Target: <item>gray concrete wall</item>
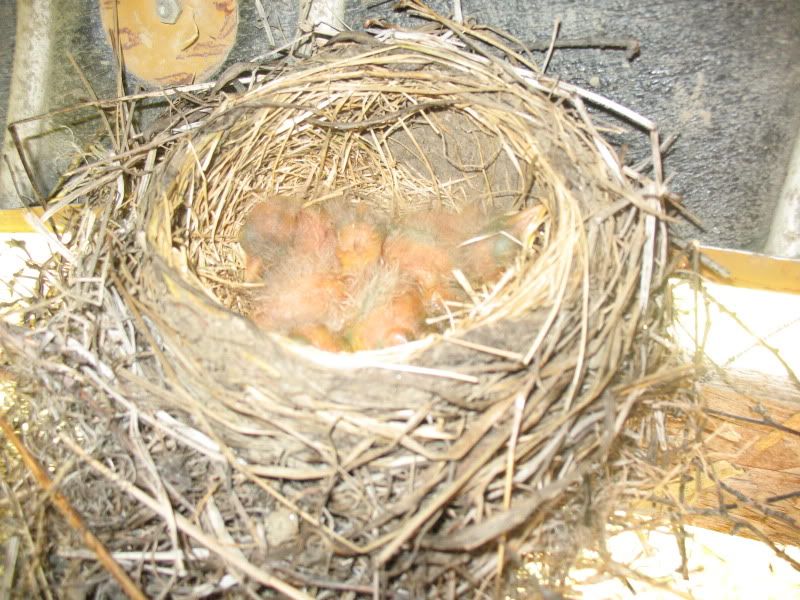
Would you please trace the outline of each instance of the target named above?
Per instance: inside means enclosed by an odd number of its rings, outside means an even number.
[[[603,94],[657,121],[665,134],[681,135],[666,161],[667,174],[673,176],[673,187],[708,228],[703,232],[687,227],[678,228],[681,235],[700,237],[706,243],[746,249],[760,249],[767,238],[796,133],[800,130],[800,103],[796,99],[800,84],[800,0],[731,0],[718,2],[634,0],[524,2],[520,0],[462,0],[463,13],[471,19],[510,31],[525,42],[547,42],[555,19],[562,19],[561,38],[597,35],[636,37],[641,43],[641,56],[629,63],[623,52],[602,50],[557,50],[548,72]],[[43,76],[43,107],[55,108],[84,96],[81,85],[63,56],[68,49],[75,55],[100,95],[110,96],[114,92],[111,56],[100,27],[96,0],[48,0],[60,17],[49,26],[54,59]],[[51,186],[74,145],[95,129],[89,114],[71,116],[71,122],[50,123],[55,143],[40,141],[38,169],[45,184]],[[241,0],[240,36],[229,61],[248,59],[267,50],[264,32],[259,23],[253,0]],[[277,44],[294,36],[297,8],[296,1],[263,1],[268,8]],[[399,18],[391,12],[391,2],[349,0],[344,22],[358,30],[366,17]],[[626,136],[617,140],[628,145],[632,160],[647,152],[641,136]],[[0,0],[0,36],[7,25],[10,0]],[[0,196],[0,207],[20,203],[6,189]],[[10,35],[0,40],[0,66],[8,51]],[[452,11],[452,2],[431,1],[431,5],[446,13]]]
[[[761,249],[768,237],[774,208],[785,178],[795,136],[800,129],[800,0],[734,0],[709,2],[686,0],[618,0],[525,2],[520,0],[461,0],[464,15],[508,31],[524,42],[548,42],[555,19],[560,17],[562,39],[597,35],[635,37],[641,42],[641,55],[630,63],[622,52],[603,50],[558,50],[547,71],[613,99],[656,121],[664,133],[681,135],[665,162],[667,174],[673,176],[672,186],[708,227],[704,232],[691,227],[679,227],[680,234],[700,238],[706,243],[742,249]],[[390,16],[388,4],[369,11],[353,2],[347,16],[354,25],[376,10]],[[631,137],[619,141],[630,143],[633,158],[647,151],[641,141]],[[452,12],[452,2],[432,2],[442,13]]]

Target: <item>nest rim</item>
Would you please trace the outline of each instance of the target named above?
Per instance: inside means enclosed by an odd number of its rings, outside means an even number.
[[[293,355],[314,364],[343,371],[384,364],[391,365],[409,364],[439,343],[448,342],[458,343],[465,334],[499,319],[517,317],[535,302],[526,303],[518,296],[501,300],[489,307],[474,306],[471,314],[464,317],[450,318],[450,325],[445,331],[432,333],[411,342],[383,349],[354,352],[329,353],[307,345],[297,343],[285,336],[273,333],[266,334],[276,343],[283,346]],[[216,115],[212,115],[208,122],[213,123],[215,117],[220,118],[254,104],[258,105],[259,98],[280,93],[280,88],[290,87],[293,79],[301,80],[309,74],[313,77],[326,70],[332,73],[344,69],[341,79],[353,79],[355,74],[346,70],[364,61],[375,60],[382,68],[387,69],[393,52],[402,55],[397,72],[402,73],[409,63],[431,61],[431,42],[425,39],[416,45],[408,41],[389,43],[378,49],[370,47],[353,57],[347,56],[336,61],[328,61],[322,67],[314,64],[305,69],[301,68],[256,87],[219,108]],[[560,256],[552,250],[567,241],[571,246],[571,254],[565,262],[570,264],[576,253],[581,254],[584,261],[588,260],[587,242],[582,229],[577,223],[581,218],[574,215],[569,223],[561,223],[558,229],[566,234],[555,240],[549,239],[539,248],[536,258],[525,257],[522,265],[515,264],[513,268],[523,272],[513,273],[511,279],[520,279],[526,272],[546,270],[535,278],[541,281],[551,277],[556,269],[552,265]],[[623,176],[621,167],[605,140],[580,121],[577,114],[568,115],[569,124],[589,147],[600,170],[606,174],[605,187],[612,190],[617,197],[629,201],[638,195],[630,179]],[[566,220],[563,208],[571,209],[577,204],[574,195],[558,172],[547,174],[554,188],[546,208],[549,222]],[[182,256],[176,264],[174,249],[159,242],[156,238],[171,239],[173,235],[165,236],[166,228],[163,223],[155,224],[148,225],[150,247],[183,273],[196,268],[197,260],[186,259]],[[562,266],[558,291],[551,290],[543,295],[549,300],[550,310],[548,320],[551,324],[568,284],[566,270]],[[525,365],[530,364],[541,341],[538,337],[526,353],[508,351],[501,348],[485,347],[484,349],[502,356],[510,357]],[[554,111],[560,111],[563,98],[556,96],[555,100],[549,98],[545,100]],[[297,106],[286,107],[287,115],[283,124],[296,119]],[[201,159],[195,155],[184,162],[184,168],[191,170]],[[464,60],[464,53],[447,47],[436,49],[440,53],[453,50],[455,59]],[[530,161],[531,157],[521,157],[509,149],[505,139],[507,150],[515,161],[523,159]],[[273,195],[292,195],[294,190],[274,190]],[[465,101],[465,107],[458,108],[458,115],[468,112],[471,106]],[[212,128],[210,145],[216,147],[218,141]],[[171,221],[174,217],[162,211],[159,218]],[[155,189],[155,197],[163,196],[163,189],[152,185]],[[194,286],[201,277],[193,277],[187,283]],[[519,112],[516,107],[506,107],[509,113]],[[528,199],[523,191],[518,197],[523,202]],[[528,93],[541,95],[540,91],[528,89]],[[498,296],[496,291],[489,294],[490,299]],[[186,144],[194,145],[195,136]],[[256,112],[252,121],[259,121]],[[533,161],[539,158],[534,150]],[[526,292],[531,297],[531,285]],[[457,73],[464,72],[462,64]],[[529,239],[522,242],[527,248]],[[442,66],[434,62],[434,69]],[[174,173],[174,164],[168,167]],[[202,161],[207,162],[211,154]],[[408,60],[403,66],[402,59]],[[219,299],[212,293],[211,298]],[[280,102],[274,104],[280,108]]]

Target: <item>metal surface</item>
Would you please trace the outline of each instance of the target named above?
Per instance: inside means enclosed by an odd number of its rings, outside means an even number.
[[[13,68],[7,93],[7,113],[6,118],[8,122],[28,116],[43,113],[48,102],[43,83],[48,80],[52,53],[53,39],[49,34],[54,12],[49,0],[32,0],[17,4],[17,13]],[[9,132],[4,131],[3,160],[0,165],[0,207],[10,207],[36,203],[35,198],[19,160]],[[69,142],[52,128],[23,126],[19,129],[25,150],[34,155],[46,152],[53,146],[66,146]],[[56,165],[42,161],[41,173],[34,181],[39,188],[42,181],[57,178]]]
[[[780,256],[800,258],[800,131],[798,131],[793,153],[788,168],[782,191],[777,204],[769,237],[765,249],[767,253]]]
[[[584,49],[556,50],[548,70],[657,120],[665,135],[677,133],[680,137],[666,158],[666,172],[672,176],[672,186],[707,227],[704,232],[684,225],[677,232],[717,246],[755,250],[765,247],[788,169],[792,149],[800,124],[800,104],[795,100],[800,84],[800,3],[796,0],[707,2],[639,0],[609,0],[578,3],[568,0],[532,4],[521,0],[461,0],[464,18],[508,30],[524,42],[541,44],[549,41],[556,17],[561,19],[561,39],[597,36],[635,38],[641,42],[641,55],[629,62],[624,51]],[[12,86],[12,115],[17,118],[73,103],[86,95],[65,57],[71,51],[101,97],[115,94],[113,61],[100,24],[96,0],[28,0],[20,4],[20,16],[28,20],[26,38],[18,41],[17,64],[23,64]],[[240,0],[240,31],[227,63],[265,54],[270,48],[270,36],[279,47],[294,35],[299,3]],[[44,189],[54,184],[69,155],[98,129],[86,112],[50,122],[37,133],[29,127],[27,144],[37,158],[35,168]],[[366,18],[384,17],[397,21],[389,3],[349,1],[343,14],[344,25],[358,29]],[[632,162],[647,153],[642,135],[618,137]],[[0,192],[1,205],[19,205],[6,173]],[[453,2],[430,1],[431,6],[446,14],[453,11]],[[259,17],[259,3],[270,21],[267,36]],[[132,78],[127,89],[134,90],[141,83]],[[789,219],[780,216],[775,226],[785,226]],[[44,23],[35,33],[29,23]],[[545,53],[533,53],[540,63]]]

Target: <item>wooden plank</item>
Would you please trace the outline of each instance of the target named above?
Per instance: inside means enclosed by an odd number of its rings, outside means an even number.
[[[29,212],[40,219],[45,211],[40,207],[33,207],[27,208],[6,209],[0,210],[0,234],[33,233],[39,233],[36,229],[30,225],[27,219]],[[51,218],[50,223],[54,224],[57,231],[62,232],[68,219],[84,208],[80,205],[67,205]]]
[[[774,542],[800,544],[800,383],[797,379],[799,343],[796,332],[800,315],[800,261],[773,257],[757,253],[699,246],[700,253],[722,268],[701,267],[704,285],[709,294],[708,302],[701,295],[698,306],[694,306],[694,293],[686,294],[677,281],[672,289],[676,312],[676,338],[690,357],[695,350],[693,334],[680,336],[680,330],[692,332],[697,317],[708,363],[725,366],[695,384],[706,419],[702,433],[707,464],[722,483],[722,489],[706,474],[688,471],[683,491],[689,507],[707,514],[688,518],[692,524],[729,533],[736,519],[758,528]],[[682,436],[682,422],[667,422],[668,432],[675,436]],[[749,537],[759,537],[747,528],[736,527],[735,533]],[[712,515],[722,507],[734,519]],[[670,493],[676,494],[676,486],[670,485]]]
[[[709,280],[736,286],[784,292],[800,293],[800,260],[775,257],[753,252],[718,248],[707,246],[699,246],[701,253],[728,272],[729,276],[724,277],[717,271],[707,268],[703,269],[703,276]]]
[[[686,503],[691,508],[710,513],[719,511],[721,506],[735,519],[740,519],[760,529],[772,542],[800,545],[800,389],[792,382],[754,373],[727,371],[723,377],[697,385],[707,418],[703,433],[706,446],[706,458],[717,477],[728,489],[719,490],[712,478],[689,472],[689,479],[683,484]],[[722,515],[707,514],[688,516],[688,523],[723,532],[758,538],[752,530],[733,526],[732,520]],[[670,422],[667,431],[674,436],[680,436],[682,423]],[[670,491],[677,496],[677,485],[672,485]]]
[[[26,214],[31,212],[40,218],[44,210],[40,207],[35,208],[28,208],[6,209],[0,211],[0,233],[34,233],[35,231],[29,224],[26,218]]]

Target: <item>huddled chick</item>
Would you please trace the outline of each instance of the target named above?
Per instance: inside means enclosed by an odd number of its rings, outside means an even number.
[[[261,329],[280,333],[330,352],[380,349],[411,341],[429,332],[425,318],[435,311],[439,313],[448,301],[464,300],[464,293],[453,276],[453,269],[459,269],[475,284],[487,284],[496,280],[518,253],[526,229],[536,218],[529,210],[506,215],[487,212],[475,205],[458,212],[439,210],[423,211],[392,221],[376,211],[341,203],[322,208],[303,208],[289,200],[280,198],[254,205],[241,230],[240,242],[245,254],[245,281],[263,283],[252,294],[251,318]]]

